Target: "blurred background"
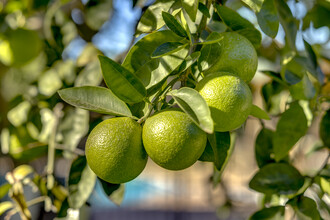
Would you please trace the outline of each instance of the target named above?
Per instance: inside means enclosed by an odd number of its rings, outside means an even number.
[[[142,14],[153,1],[144,0],[0,0],[0,131],[1,136],[0,167],[0,186],[8,182],[8,172],[14,173],[15,167],[25,164],[20,171],[28,175],[23,185],[25,200],[34,219],[53,219],[67,201],[67,191],[68,177],[73,159],[84,154],[84,146],[88,133],[96,124],[105,119],[103,115],[72,107],[61,100],[56,92],[60,89],[74,86],[91,85],[104,85],[97,55],[103,54],[121,63],[129,49],[141,36],[135,35],[137,24]],[[249,189],[248,184],[257,170],[254,146],[256,136],[261,128],[259,120],[251,117],[244,126],[235,132],[235,148],[219,184],[212,186],[213,163],[199,162],[184,171],[168,171],[157,166],[149,159],[146,169],[138,178],[124,185],[118,186],[110,198],[103,191],[100,181],[96,181],[95,186],[86,204],[80,208],[79,219],[157,219],[182,219],[245,219],[258,209],[262,199],[260,194]],[[288,4],[295,18],[301,21],[296,41],[297,50],[304,50],[303,36],[321,58],[320,67],[327,77],[330,73],[329,57],[330,59],[329,26],[330,8],[309,0],[301,1],[289,0]],[[258,49],[259,61],[258,72],[250,84],[254,98],[254,104],[269,111],[273,115],[283,112],[289,93],[280,89],[265,103],[265,86],[270,83],[270,79],[259,71],[265,70],[280,71],[279,49],[285,44],[283,28],[281,26],[274,41],[262,33],[262,46]],[[327,155],[325,150],[310,154],[319,144],[318,127],[312,125],[306,136],[298,142],[291,154],[295,165],[302,174],[312,174],[321,166]],[[256,15],[242,1],[228,0],[226,4],[258,27]],[[52,194],[53,204],[49,204],[47,192],[40,190],[46,187],[45,179],[53,183]],[[10,201],[6,190],[2,187],[0,202]],[[210,29],[221,28],[220,22],[210,19],[209,24]],[[276,118],[265,123],[270,128],[275,128],[277,121]],[[76,210],[68,210],[68,215],[74,219],[77,214]],[[319,124],[320,116],[312,120],[309,116],[309,123]],[[11,219],[21,219],[17,212],[12,212]],[[323,93],[329,96],[330,84]],[[0,220],[6,216],[1,212]],[[50,179],[49,174],[53,175],[56,179]],[[307,108],[305,115],[311,115]]]

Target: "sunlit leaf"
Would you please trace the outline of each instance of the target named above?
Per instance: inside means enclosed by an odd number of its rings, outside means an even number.
[[[167,94],[172,96],[176,102],[184,112],[186,112],[191,119],[203,130],[208,133],[213,133],[214,128],[214,124],[212,119],[210,110],[206,102],[200,94],[195,90],[191,88],[185,87],[183,87],[178,90],[173,90]]]
[[[199,1],[197,0],[181,0],[182,4],[183,7],[193,22],[194,21],[196,20],[196,17],[198,6]]]
[[[264,2],[262,5],[261,9],[257,14],[256,12],[258,22],[262,31],[270,37],[273,38],[275,38],[277,34],[279,26],[279,18],[276,9],[275,5],[274,0],[264,0]]]
[[[15,206],[13,202],[9,201],[3,201],[5,202],[1,202],[0,205],[0,216],[1,216],[7,211],[10,209],[14,208]]]
[[[80,108],[105,114],[115,115],[122,116],[132,116],[131,112],[125,103],[117,97],[108,89],[102,87],[84,86],[82,87],[77,87],[69,88],[58,91],[59,94],[62,99],[72,105]]]
[[[256,12],[259,12],[262,7],[263,3],[266,0],[241,0],[246,4],[252,9]]]
[[[273,146],[275,155],[275,159],[278,161],[285,157],[291,149],[297,142],[302,136],[304,136],[308,129],[306,116],[301,106],[296,102],[295,102],[290,105],[290,108],[283,113],[280,119],[277,124],[276,131],[273,138]]]
[[[124,67],[135,74],[142,82],[147,89],[155,85],[160,82],[164,79],[176,69],[184,60],[188,54],[188,49],[184,48],[172,54],[157,58],[152,58],[151,56],[154,51],[161,45],[167,42],[178,42],[184,39],[178,36],[168,29],[164,31],[158,31],[154,33],[150,34],[146,36],[140,40],[131,48],[124,61],[123,64]]]
[[[78,157],[72,164],[70,170],[68,182],[69,188],[69,195],[68,200],[70,207],[74,209],[78,209],[83,205],[84,205],[87,200],[92,192],[93,191],[96,180],[96,176],[92,170],[90,169],[88,165],[85,157]]]
[[[249,219],[250,220],[258,220],[262,219],[273,220],[283,220],[284,218],[285,207],[283,206],[273,206],[275,207],[264,208],[254,213]]]
[[[184,37],[188,37],[188,36],[185,30],[179,22],[179,21],[175,20],[177,19],[169,13],[165,12],[162,12],[163,19],[169,29],[171,30],[179,36]]]
[[[99,55],[99,58],[104,79],[109,89],[119,98],[124,101],[128,103],[137,103],[141,101],[145,98],[146,94],[146,90],[139,78],[116,62],[104,56]]]
[[[274,153],[273,150],[272,140],[273,140],[274,133],[273,131],[266,128],[263,128],[259,133],[256,139],[255,146],[255,154],[257,163],[259,167],[260,168],[270,163],[275,162],[275,160],[270,156]]]
[[[62,81],[56,71],[51,69],[46,72],[39,78],[38,83],[38,88],[40,93],[46,96],[51,96],[56,93],[56,91],[62,87]]]
[[[288,164],[282,163],[272,163],[266,165],[259,170],[252,179],[249,184],[250,188],[262,193],[267,194],[284,194],[284,195],[296,193],[304,184],[304,179],[301,175],[296,168]]]
[[[138,22],[137,30],[137,34],[144,33],[153,32],[151,31],[157,30],[162,27],[165,23],[162,17],[162,13],[163,11],[167,12],[173,4],[176,1],[172,0],[158,0],[150,6],[148,8],[142,16],[139,23]]]
[[[270,120],[270,118],[266,112],[257,106],[256,105],[252,105],[252,107],[250,115],[251,115],[257,118],[263,119]]]
[[[223,38],[220,34],[216,32],[213,32],[207,37],[206,42],[214,42],[216,43],[203,45],[203,46],[201,50],[201,54],[198,60],[199,67],[201,71],[207,70],[208,69],[216,63],[218,62],[221,52],[221,44],[218,42]]]

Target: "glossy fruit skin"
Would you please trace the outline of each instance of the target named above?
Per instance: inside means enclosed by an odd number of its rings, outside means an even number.
[[[236,129],[242,125],[246,120],[251,111],[252,105],[252,95],[250,90],[247,84],[241,79],[235,75],[229,73],[223,72],[219,72],[214,74],[208,75],[197,84],[196,89],[206,101],[211,111],[211,115],[214,121],[215,127],[215,131],[221,131],[219,132],[230,131]]]
[[[189,167],[195,163],[202,154],[205,148],[207,139],[206,133],[199,128],[188,116],[188,115],[180,111],[168,110],[159,113],[147,119],[143,127],[143,134],[142,134],[144,146],[150,158],[157,164],[165,169],[174,170],[181,170]]]
[[[140,125],[132,119],[127,117],[117,117],[115,118],[107,119],[96,126],[89,135],[86,144],[86,156],[88,164],[95,174],[102,179],[108,182],[115,184],[127,182],[134,179],[142,172],[146,165],[148,157],[143,147],[141,138],[142,129]]]
[[[246,82],[250,82],[254,76],[256,72],[258,64],[258,57],[255,49],[249,40],[243,36],[237,33],[233,32],[226,32],[219,34],[224,38],[219,42],[221,49],[220,56],[218,61],[208,69],[205,71],[205,75],[221,71],[226,72],[230,72],[238,76]]]

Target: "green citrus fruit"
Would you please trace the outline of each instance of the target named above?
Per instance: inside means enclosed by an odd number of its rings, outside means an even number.
[[[178,111],[171,110],[167,111],[164,111],[153,116],[147,119],[143,127],[143,132],[142,137],[144,146],[150,158],[156,163],[162,167],[171,170],[179,170],[187,168],[195,163],[202,154],[205,148],[207,138],[206,133],[201,130],[185,113]]]
[[[88,164],[97,176],[106,181],[112,183],[122,183],[127,182],[137,177],[144,169],[147,161],[147,156],[142,144],[141,135],[142,130],[140,125],[132,119],[127,117],[119,117],[105,120],[99,124],[93,129],[88,137],[86,144],[86,156]]]
[[[238,76],[246,82],[250,82],[254,76],[257,69],[258,59],[256,51],[250,41],[243,36],[237,33],[233,32],[226,32],[219,34],[223,37],[221,41],[218,42],[221,49],[218,61],[208,69],[205,72],[205,74],[213,73],[222,71],[226,72],[230,72]],[[220,50],[216,47],[213,47],[213,49]],[[210,54],[213,53],[211,48]]]
[[[206,101],[209,106],[211,111],[211,115],[214,121],[215,127],[215,131],[221,131],[221,132],[233,130],[237,128],[243,124],[246,120],[251,111],[252,103],[252,95],[250,90],[247,84],[240,78],[232,74],[223,72],[212,74],[207,76],[198,83],[196,89]]]

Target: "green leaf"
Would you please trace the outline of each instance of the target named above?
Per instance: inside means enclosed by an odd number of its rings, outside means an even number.
[[[323,192],[328,193],[326,194],[330,195],[330,183],[329,178],[325,179],[327,178],[320,177],[319,180],[320,184],[319,184]]]
[[[97,179],[102,183],[102,187],[104,191],[111,201],[113,201],[116,205],[120,205],[122,203],[124,196],[125,189],[124,184],[115,184],[109,183],[99,178]]]
[[[321,140],[322,140],[324,145],[329,148],[330,148],[330,115],[330,109],[328,109],[323,117],[321,122],[320,124],[320,128],[319,132]]]
[[[256,12],[259,12],[262,7],[263,3],[266,0],[241,0],[246,4],[252,9]]]
[[[268,164],[260,169],[255,175],[249,183],[249,187],[252,189],[265,194],[279,194],[284,195],[293,194],[297,192],[304,184],[304,177],[300,174],[298,170],[292,166],[288,164],[282,163],[271,163],[273,164]]]
[[[5,202],[1,202],[0,205],[0,216],[1,216],[7,211],[10,209],[14,208],[15,206],[13,202],[7,201],[3,201]]]
[[[283,81],[281,77],[280,73],[278,73],[271,71],[261,71],[261,72],[270,77],[278,83],[283,84],[281,85],[287,86],[286,82]]]
[[[216,43],[202,45],[204,46],[202,47],[201,51],[201,54],[198,60],[198,64],[201,72],[208,69],[216,63],[217,63],[221,54],[221,45],[219,41],[220,41],[224,38],[220,34],[216,32],[213,32],[207,37],[206,42],[214,42]]]
[[[254,213],[249,219],[250,220],[266,220],[264,219],[271,220],[284,220],[284,216],[285,208],[284,206],[273,206],[275,207],[264,208]]]
[[[68,182],[69,191],[69,195],[68,200],[70,207],[74,209],[78,209],[83,205],[84,205],[87,200],[92,192],[93,191],[96,180],[96,176],[93,172],[89,167],[86,158],[82,156],[76,159],[72,164],[70,170]]]
[[[307,42],[304,40],[305,49],[307,53],[308,60],[309,65],[307,66],[310,66],[309,71],[315,79],[317,79],[320,84],[323,84],[324,82],[324,77],[325,77],[323,72],[322,71],[318,66],[317,57],[311,45]]]
[[[296,102],[295,102],[290,105],[290,108],[283,113],[277,125],[273,140],[273,144],[275,156],[276,161],[278,161],[285,157],[291,149],[297,142],[306,133],[308,128],[307,123],[307,119],[301,106]]]
[[[165,24],[162,17],[162,13],[163,11],[167,12],[173,4],[176,1],[172,0],[157,0],[157,1],[148,7],[144,14],[143,14],[137,27],[137,34],[143,33],[147,33],[151,32],[160,28]]]
[[[256,139],[255,146],[255,154],[257,163],[259,167],[260,168],[270,163],[275,162],[275,161],[271,156],[273,153],[273,147],[272,142],[274,134],[274,131],[270,130],[266,128],[263,128],[259,133]]]
[[[183,63],[181,64],[177,71],[174,72],[181,73],[185,71],[195,63],[198,59],[200,55],[200,52],[198,51],[191,54],[192,55],[187,56]]]
[[[93,111],[100,113],[105,114],[120,116],[127,116],[131,117],[132,115],[129,109],[126,104],[112,93],[109,89],[101,87],[87,86],[77,87],[69,88],[58,91],[61,98],[68,103],[74,106],[88,110]]]
[[[303,30],[308,29],[306,28],[310,27],[311,22],[313,23],[313,27],[317,29],[325,26],[329,28],[330,28],[330,17],[328,16],[330,12],[330,3],[327,1],[315,1],[314,3],[314,7],[310,10],[308,11],[306,15],[303,19],[303,27],[302,25]]]
[[[274,0],[264,0],[264,2],[262,5],[261,9],[257,14],[256,12],[258,22],[262,31],[267,35],[272,38],[275,38],[277,34],[279,26],[279,18],[276,9],[275,5]]]
[[[5,183],[1,185],[0,188],[0,200],[8,193],[12,186],[12,185],[8,183]]]
[[[212,119],[210,110],[206,102],[202,96],[195,90],[191,88],[185,87],[183,87],[178,90],[173,90],[167,94],[170,95],[174,98],[175,101],[185,113],[187,113],[190,118],[203,130],[208,133],[213,133],[214,128],[214,124]]]
[[[289,88],[291,94],[294,99],[299,100],[308,100],[313,99],[316,93],[316,91],[313,84],[310,80],[307,74],[304,74],[304,75],[301,81],[293,85]]]
[[[205,150],[209,149],[208,151],[212,150],[215,156],[214,157],[214,164],[215,166],[213,175],[212,179],[214,187],[215,186],[221,181],[221,177],[224,170],[233,152],[235,144],[235,136],[230,134],[229,132],[216,132],[213,134],[208,134],[208,143]]]
[[[205,5],[201,2],[200,1],[198,5],[198,9],[201,13],[202,11],[202,14],[208,18],[212,18],[211,17],[209,10],[206,5]]]
[[[178,42],[184,39],[175,34],[169,30],[163,31],[158,31],[148,35],[139,40],[130,50],[127,55],[123,63],[123,66],[130,71],[135,73],[136,76],[139,77],[142,82],[147,89],[159,83],[174,71],[178,67],[180,66],[188,54],[188,49],[184,48],[172,54],[157,58],[152,59],[151,54],[161,45],[167,42]]]
[[[235,11],[225,6],[216,4],[216,9],[218,14],[223,21],[226,25],[228,27],[233,31],[236,31],[245,37],[257,48],[260,46],[261,42],[261,33],[255,28],[253,24],[244,18]]]
[[[224,165],[225,165],[225,161],[228,155],[228,152],[230,148],[230,133],[228,132],[214,132],[216,133],[208,135],[208,140],[207,145],[202,155],[198,160],[203,161],[214,162],[215,166],[219,171],[222,170]]]
[[[144,86],[138,77],[137,77],[129,71],[127,70],[119,64],[107,57],[99,55],[99,58],[104,79],[106,84],[111,91],[119,98],[124,101],[128,103],[137,103],[142,101],[146,96],[146,90]]]
[[[172,54],[180,50],[188,45],[189,44],[185,44],[178,42],[167,42],[156,48],[156,49],[152,54],[152,58],[158,58],[163,56]]]
[[[164,20],[169,29],[171,30],[179,36],[184,37],[188,37],[188,36],[185,30],[182,26],[176,19],[176,18],[169,13],[163,11],[162,14]]]
[[[288,44],[291,50],[295,51],[296,49],[295,43],[297,31],[298,29],[298,24],[299,22],[294,18],[290,9],[287,4],[284,0],[274,0],[277,11],[279,16],[279,20],[285,32],[285,36]]]
[[[256,105],[252,105],[252,107],[250,115],[251,115],[257,118],[263,119],[270,120],[270,118],[266,112],[257,106]]]
[[[298,196],[300,197],[297,197],[288,201],[287,204],[291,205],[297,214],[299,219],[314,220],[320,220],[321,219],[315,201],[307,197],[303,196]]]
[[[60,123],[59,124],[58,133],[62,135],[63,139],[62,138],[62,143],[65,148],[66,150],[68,150],[63,152],[65,157],[68,157],[73,156],[72,153],[76,148],[83,137],[88,133],[89,125],[89,112],[85,110],[78,108],[71,108],[66,111],[64,116]]]
[[[198,6],[199,1],[197,0],[181,0],[182,4],[183,7],[193,22],[195,22],[196,18],[196,17]]]

